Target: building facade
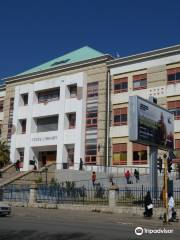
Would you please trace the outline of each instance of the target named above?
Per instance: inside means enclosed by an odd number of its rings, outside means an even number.
[[[11,147],[11,161],[15,162],[20,159],[22,171],[33,169],[36,164],[37,169],[45,165],[53,162],[57,162],[57,168],[66,168],[79,169],[80,158],[84,163],[92,165],[106,165],[106,150],[106,107],[107,103],[106,98],[106,82],[107,76],[106,61],[112,59],[109,55],[105,55],[89,47],[85,47],[70,53],[16,76],[6,79],[6,90],[4,118],[4,122],[9,124],[5,124],[2,132],[4,139],[7,139]]]
[[[80,159],[87,165],[149,167],[149,147],[144,145],[130,142],[128,138],[128,106],[129,96],[137,95],[147,99],[151,96],[157,98],[157,104],[172,111],[175,117],[175,142],[176,156],[180,160],[180,45],[117,59],[113,59],[110,55],[103,54],[86,46],[15,76],[6,79],[6,86],[0,90],[0,102],[2,106],[0,113],[0,123],[2,123],[2,139],[6,140],[11,148],[11,161],[15,162],[20,159],[22,170],[26,171],[35,167],[39,168],[50,163],[57,163],[57,169],[66,168],[79,169]]]
[[[113,60],[107,63],[110,72],[111,80],[110,114],[110,130],[109,153],[111,165],[143,166],[148,166],[149,162],[149,147],[139,144],[130,142],[128,138],[128,106],[129,96],[137,95],[147,99],[151,96],[157,98],[157,104],[172,111],[175,117],[175,148],[177,151],[177,158],[179,158],[180,140],[180,46],[175,46],[163,49],[162,49],[118,59]]]

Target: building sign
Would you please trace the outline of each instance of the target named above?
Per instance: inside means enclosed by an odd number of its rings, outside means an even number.
[[[57,140],[57,136],[52,136],[50,137],[38,137],[32,138],[32,142],[41,142],[50,141],[54,140],[52,141],[56,140]]]
[[[156,146],[160,149],[174,149],[174,116],[172,113],[165,109],[138,96],[130,96],[129,99],[129,140],[135,142],[145,144],[145,145]]]

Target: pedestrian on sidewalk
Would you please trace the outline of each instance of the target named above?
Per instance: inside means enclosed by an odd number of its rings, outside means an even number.
[[[130,179],[131,175],[128,169],[125,173],[125,177],[128,185],[129,183],[130,185]]]
[[[153,213],[153,206],[151,196],[150,191],[147,191],[147,193],[144,199],[144,205],[145,209],[144,214],[145,217],[150,217],[148,218],[152,217]]]
[[[168,196],[169,199],[168,204],[168,218],[169,222],[174,221],[173,213],[175,213],[175,209],[174,208],[175,204],[174,199],[172,193],[169,193]]]
[[[83,163],[82,158],[80,158],[79,169],[79,170],[83,170]]]
[[[139,181],[139,172],[136,168],[134,171],[134,176],[136,180],[136,183],[140,182]]]
[[[93,186],[95,186],[96,176],[95,170],[94,172],[93,170],[92,177],[92,182]]]

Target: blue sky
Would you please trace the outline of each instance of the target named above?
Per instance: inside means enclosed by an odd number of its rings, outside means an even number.
[[[0,0],[0,79],[16,74],[54,58],[63,55],[63,54],[87,45],[105,53],[111,54],[115,56],[118,51],[119,56],[124,56],[178,44],[180,43],[180,33],[179,29],[180,23],[180,0],[174,0],[98,0],[4,0]]]

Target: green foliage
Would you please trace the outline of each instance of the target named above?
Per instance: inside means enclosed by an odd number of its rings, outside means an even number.
[[[59,184],[55,178],[51,178],[50,185],[50,186],[54,186],[52,187],[57,186],[59,185]]]
[[[66,188],[67,190],[71,190],[75,188],[75,183],[76,182],[66,181]]]
[[[0,143],[0,168],[1,168],[7,165],[7,163],[8,165],[10,161],[9,159],[10,151],[9,153],[9,148],[6,142],[1,140]]]
[[[38,184],[42,183],[42,177],[40,175],[35,181],[36,184]]]

